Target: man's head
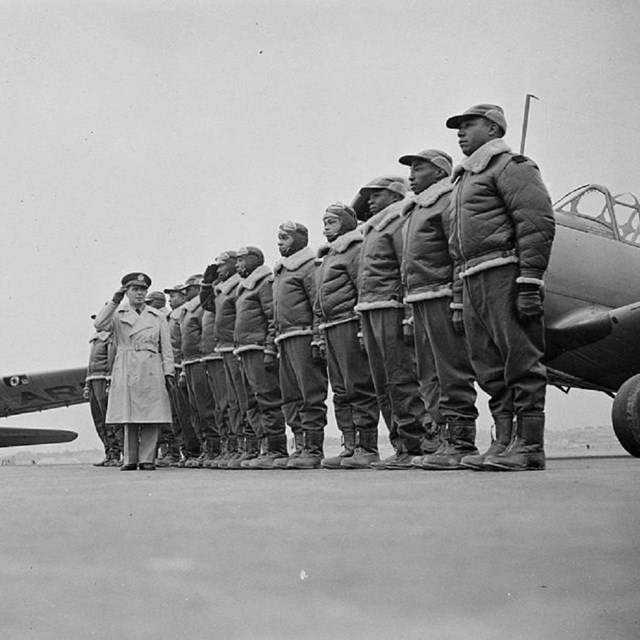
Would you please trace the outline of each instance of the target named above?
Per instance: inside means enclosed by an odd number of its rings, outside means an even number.
[[[469,156],[486,143],[494,139],[504,137],[507,127],[503,109],[497,105],[489,104],[480,104],[467,109],[464,113],[450,117],[446,122],[447,128],[458,129],[458,144],[465,155]]]
[[[407,185],[404,178],[395,176],[381,176],[371,181],[359,190],[360,195],[366,198],[369,212],[370,215],[375,215],[393,203],[401,200],[405,197],[407,189]]]
[[[427,149],[416,154],[402,156],[399,160],[400,164],[410,167],[409,184],[414,194],[419,194],[433,184],[450,175],[452,170],[452,158],[445,152],[435,149]]]
[[[341,235],[356,228],[357,224],[356,214],[353,208],[340,202],[336,202],[327,208],[323,216],[323,233],[329,242],[331,242]]]
[[[147,292],[145,299],[146,304],[159,310],[164,309],[166,305],[166,298],[164,293],[160,291],[154,291],[150,292]]]
[[[188,277],[185,282],[181,289],[182,293],[186,296],[186,300],[190,300],[200,293],[200,287],[202,280],[202,274],[195,274]]]
[[[171,309],[175,309],[182,305],[186,300],[186,298],[182,290],[184,286],[183,284],[177,284],[172,287],[164,289],[164,293],[168,295],[169,299],[169,305]]]
[[[151,284],[151,278],[146,274],[139,272],[135,272],[124,275],[121,281],[121,285],[126,288],[126,295],[132,308],[139,308],[144,306],[146,294],[148,289]]]
[[[247,246],[239,249],[236,253],[236,270],[239,275],[244,278],[248,276],[260,266],[264,264],[264,256],[261,250],[254,246]]]
[[[289,256],[296,253],[308,245],[308,229],[300,223],[288,221],[280,225],[278,231],[278,247],[280,254],[284,257]]]
[[[218,267],[218,280],[224,281],[228,279],[236,273],[236,255],[235,251],[225,251],[215,258],[214,262]]]

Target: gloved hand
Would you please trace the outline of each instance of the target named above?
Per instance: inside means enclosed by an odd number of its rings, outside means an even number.
[[[363,336],[362,332],[358,332],[357,337],[358,337],[360,352],[365,355],[367,354]]]
[[[182,372],[181,372],[178,379],[178,387],[183,391],[187,389],[187,384],[186,375]]]
[[[122,286],[113,294],[112,301],[117,304],[120,304],[124,298],[127,288],[123,286]]]
[[[83,389],[83,397],[85,400],[89,400],[90,394],[90,390],[88,385],[85,385]]]
[[[538,285],[532,284],[519,284],[516,299],[516,310],[518,319],[520,323],[525,324],[536,320],[542,317],[543,313],[543,293]]]
[[[402,327],[403,337],[403,341],[405,345],[410,346],[414,346],[414,329],[413,324],[409,323],[403,323]]]
[[[210,264],[205,269],[202,282],[205,284],[211,284],[216,280],[218,273],[219,266],[216,264]]]
[[[276,370],[278,365],[277,358],[276,354],[270,353],[264,353],[264,367],[266,371],[272,371]]]
[[[315,365],[322,366],[326,366],[326,346],[323,342],[319,344],[312,344],[312,360]]]
[[[171,395],[173,394],[175,387],[175,379],[173,375],[165,375],[165,385],[167,392]]]
[[[459,335],[464,335],[465,331],[463,319],[463,313],[462,309],[454,309],[452,312],[452,317],[451,317],[454,330],[455,333]]]

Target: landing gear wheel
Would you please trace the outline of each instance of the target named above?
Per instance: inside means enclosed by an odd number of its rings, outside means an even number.
[[[612,419],[614,431],[620,443],[626,451],[635,457],[640,457],[640,373],[629,379],[621,386],[614,399],[612,410]]]

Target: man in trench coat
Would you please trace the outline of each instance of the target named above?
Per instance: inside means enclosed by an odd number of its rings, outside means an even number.
[[[94,324],[97,331],[113,331],[115,354],[106,420],[110,424],[125,424],[124,461],[123,470],[153,470],[159,426],[171,422],[171,409],[167,387],[173,386],[174,372],[173,354],[165,315],[145,303],[145,295],[152,280],[144,273],[132,273],[122,277],[122,286],[98,314]],[[119,306],[126,293],[129,305]]]

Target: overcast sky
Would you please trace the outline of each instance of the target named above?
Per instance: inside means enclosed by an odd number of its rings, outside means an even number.
[[[503,105],[508,121],[507,143],[518,149],[525,94],[534,93],[526,151],[539,165],[554,200],[580,184],[597,181],[615,192],[640,192],[640,121],[639,117],[640,5],[634,0],[543,0],[531,1],[368,0],[210,1],[43,2],[0,0],[0,158],[2,167],[0,257],[1,265],[0,370],[2,374],[85,365],[91,328],[90,317],[111,295],[126,271],[145,270],[159,290],[203,269],[219,252],[249,244],[261,246],[270,265],[277,259],[276,236],[278,223],[291,219],[309,226],[312,247],[320,244],[322,211],[334,200],[351,201],[359,187],[381,173],[407,171],[396,161],[401,155],[436,146],[461,159],[454,133],[443,126],[447,117],[481,101]],[[594,394],[550,395],[551,426],[607,423],[611,401]],[[88,406],[31,417],[18,417],[1,424],[68,426],[85,431],[79,442],[92,444]]]

